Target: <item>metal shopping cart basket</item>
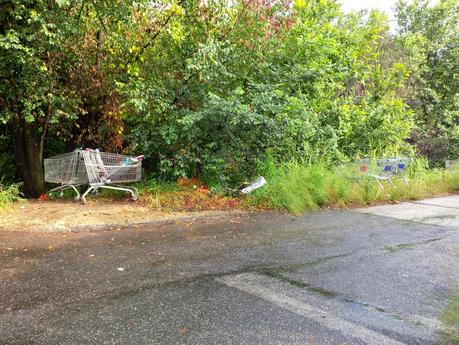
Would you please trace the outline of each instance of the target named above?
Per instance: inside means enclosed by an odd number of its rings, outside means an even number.
[[[97,150],[88,149],[82,150],[78,149],[73,152],[45,159],[44,161],[45,175],[45,182],[61,184],[59,186],[50,190],[49,192],[61,191],[62,196],[64,189],[71,189],[76,193],[75,200],[81,200],[84,204],[86,201],[86,197],[91,191],[96,192],[101,188],[124,191],[130,193],[133,200],[137,200],[138,196],[138,191],[135,187],[122,185],[121,184],[140,181],[141,177],[141,167],[143,156],[134,157],[125,155],[108,153]],[[89,187],[81,196],[77,188],[79,185],[89,185]]]
[[[394,185],[392,179],[396,177],[401,178],[408,185],[407,168],[411,161],[412,160],[407,158],[401,157],[396,157],[397,158],[374,159],[376,160],[368,159],[361,159],[359,162],[359,171],[365,175],[375,179],[380,189],[385,189],[381,181],[388,181],[393,187]]]
[[[446,160],[445,163],[445,167],[448,172],[453,173],[459,173],[459,160]]]

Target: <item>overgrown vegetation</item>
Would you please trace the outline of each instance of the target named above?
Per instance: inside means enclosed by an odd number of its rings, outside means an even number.
[[[15,183],[7,185],[5,185],[0,182],[0,210],[7,208],[10,204],[21,199],[20,185]]]
[[[446,306],[441,316],[441,320],[445,325],[447,327],[447,331],[443,335],[441,341],[441,345],[455,345],[459,344],[459,288],[456,286],[454,286],[451,295],[448,299]]]
[[[332,167],[322,164],[311,164],[292,161],[279,165],[272,162],[265,165],[262,169],[269,182],[266,187],[258,191],[251,199],[251,203],[289,211],[298,214],[307,210],[312,210],[322,207],[337,207],[360,206],[384,202],[392,202],[404,200],[414,200],[431,196],[447,194],[459,190],[459,173],[449,173],[442,169],[428,169],[424,160],[415,160],[411,166],[408,176],[408,184],[402,179],[392,178],[393,185],[386,181],[382,181],[384,188],[380,188],[373,177],[363,174],[356,169],[352,169],[349,165],[337,167]]]
[[[459,157],[459,8],[457,0],[398,2],[396,14],[398,26],[391,32],[386,14],[375,11],[344,14],[336,0],[256,1],[185,0],[131,1],[5,0],[0,5],[0,173],[9,182],[22,181],[26,197],[37,197],[45,191],[42,163],[44,157],[69,151],[77,147],[97,147],[114,152],[144,154],[147,173],[155,180],[174,181],[180,176],[199,177],[215,190],[226,190],[259,173],[260,167],[271,164],[275,167],[269,171],[270,184],[257,198],[276,206],[296,211],[315,207],[411,197],[414,188],[378,191],[373,184],[341,178],[342,171],[336,167],[357,157],[414,154],[427,157],[431,165],[441,165],[444,159]],[[412,177],[419,195],[436,194],[426,184],[429,180],[449,184],[439,171],[426,172]],[[289,195],[289,188],[308,192],[303,196]]]
[[[430,6],[428,1],[414,1],[408,4],[403,1],[397,5],[398,33],[395,38],[402,51],[401,59],[411,70],[407,85],[407,95],[406,102],[415,112],[416,125],[411,134],[411,139],[416,145],[420,153],[428,157],[431,162],[438,163],[443,163],[443,159],[448,156],[458,156],[459,150],[459,10],[457,1],[440,1],[434,6]]]

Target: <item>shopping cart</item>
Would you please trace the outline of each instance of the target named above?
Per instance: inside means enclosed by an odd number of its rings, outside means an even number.
[[[52,189],[47,193],[52,193],[60,190],[60,195],[62,198],[64,190],[71,189],[76,193],[75,201],[80,200],[80,193],[76,187],[82,185],[89,184],[86,168],[80,154],[80,150],[75,150],[75,151],[45,159],[44,161],[45,181],[50,183],[61,184],[57,187]]]
[[[388,181],[393,187],[394,185],[392,180],[394,177],[398,177],[404,180],[405,183],[408,184],[407,174],[407,168],[411,159],[404,158],[403,157],[399,158],[394,158],[378,159],[374,160],[370,159],[361,159],[359,162],[359,172],[364,175],[375,179],[380,189],[385,189],[381,181]]]
[[[446,160],[445,163],[445,167],[448,172],[453,173],[459,173],[459,160]]]
[[[138,196],[138,190],[132,186],[119,185],[122,184],[139,181],[141,177],[141,167],[143,156],[134,157],[125,155],[102,152],[98,150],[87,149],[83,150],[79,149],[73,152],[45,159],[44,161],[45,173],[45,182],[61,184],[59,186],[50,190],[50,192],[60,191],[62,197],[64,189],[71,189],[76,193],[75,200],[81,200],[85,204],[87,195],[91,192],[97,193],[100,188],[124,191],[130,193],[132,200],[137,200]],[[77,187],[81,185],[90,185],[81,197]]]

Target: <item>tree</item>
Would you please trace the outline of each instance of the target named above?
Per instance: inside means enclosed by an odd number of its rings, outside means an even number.
[[[405,140],[413,127],[412,112],[405,101],[408,90],[406,79],[410,75],[409,87],[417,90],[409,101],[416,112],[422,133],[435,133],[424,128],[440,128],[444,136],[452,137],[450,126],[456,106],[454,86],[444,82],[446,72],[457,67],[455,42],[448,35],[455,30],[449,29],[433,38],[437,33],[418,33],[427,22],[415,26],[413,19],[402,20],[407,30],[401,30],[396,42],[389,32],[386,17],[377,11],[343,14],[337,1],[302,1],[250,0],[227,1],[215,0],[102,1],[80,0],[6,0],[1,3],[0,26],[0,140],[13,142],[15,161],[23,180],[27,196],[37,196],[45,190],[42,165],[44,156],[79,147],[98,147],[117,152],[136,151],[146,154],[146,169],[164,177],[200,175],[212,184],[235,184],[255,172],[257,165],[268,154],[279,161],[292,159],[340,161],[371,154],[395,154],[408,148]],[[435,109],[435,124],[429,127],[421,115],[424,107]],[[8,166],[6,155],[0,150],[0,169]],[[442,43],[428,55],[429,40]],[[396,47],[399,41],[403,49],[389,56],[386,50]],[[401,11],[407,19],[416,16],[412,10]],[[420,86],[428,84],[434,92],[425,93]],[[449,23],[453,17],[451,9],[446,11]]]
[[[228,7],[216,1],[213,7],[203,8],[191,1],[180,6],[165,32],[144,51],[142,63],[136,66],[138,76],[120,85],[132,130],[130,134],[133,145],[158,164],[152,168],[167,177],[200,174],[215,184],[235,183],[255,172],[257,162],[263,159],[268,151],[279,160],[300,159],[307,160],[325,159],[336,161],[359,155],[394,153],[407,147],[405,140],[412,126],[412,115],[398,92],[407,75],[405,65],[397,63],[382,65],[379,61],[380,43],[388,31],[387,18],[376,12],[343,16],[337,3],[332,1],[297,1],[293,8],[281,5],[244,7],[245,2],[238,2],[238,6]]]
[[[0,6],[0,96],[0,122],[7,128],[13,142],[15,162],[24,183],[24,193],[30,197],[36,197],[45,191],[43,164],[46,141],[54,137],[61,141],[70,142],[72,149],[77,145],[97,145],[102,143],[119,149],[123,142],[119,139],[120,121],[117,111],[117,97],[112,81],[107,76],[111,71],[103,66],[106,57],[104,44],[106,31],[119,21],[131,15],[132,4],[127,1],[108,5],[104,2],[52,0],[6,0]]]
[[[452,156],[459,157],[459,2],[455,0],[441,0],[433,5],[427,0],[416,0],[409,3],[401,0],[397,6],[397,18],[398,22],[397,37],[399,43],[404,51],[406,60],[412,71],[408,86],[410,92],[408,103],[415,111],[416,115],[417,128],[413,133],[413,140],[422,154],[427,156],[431,161],[437,161]]]
[[[12,137],[16,163],[23,180],[26,195],[36,197],[45,190],[42,164],[45,138],[51,124],[58,122],[62,116],[70,116],[67,110],[71,95],[66,94],[57,76],[62,74],[62,70],[66,68],[65,64],[56,64],[68,52],[62,50],[62,31],[56,24],[56,20],[51,21],[49,17],[58,13],[59,4],[49,1],[10,0],[1,3],[0,28],[0,77],[2,81],[0,85],[0,121],[8,126]]]

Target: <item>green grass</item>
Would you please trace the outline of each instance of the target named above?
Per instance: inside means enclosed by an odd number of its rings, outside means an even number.
[[[177,185],[175,182],[159,181],[153,178],[147,176],[140,182],[134,185],[138,188],[140,195],[153,194],[167,192],[174,192],[182,190],[183,188]]]
[[[459,345],[459,289],[455,288],[452,295],[451,295],[443,312],[441,318],[441,320],[445,325],[449,330],[443,334],[441,341],[441,345]]]
[[[14,183],[16,184],[3,185],[5,184],[0,184],[0,209],[5,209],[9,207],[12,203],[21,199],[20,184]]]
[[[163,207],[164,202],[163,199],[164,195],[169,194],[180,191],[182,189],[176,183],[168,182],[158,182],[156,179],[147,177],[137,184],[136,185],[139,191],[139,195],[150,205],[158,209]]]
[[[333,207],[362,206],[386,202],[393,202],[405,200],[412,200],[459,191],[459,174],[453,174],[441,169],[429,170],[422,161],[414,161],[409,171],[409,179],[408,184],[401,179],[393,178],[394,186],[383,180],[384,189],[380,189],[374,178],[368,177],[346,166],[340,167],[331,167],[320,163],[311,165],[291,162],[280,165],[268,164],[264,167],[263,172],[268,182],[266,186],[255,192],[249,199],[249,203],[288,211],[297,214],[322,207]]]
[[[319,162],[312,164],[297,162],[290,162],[282,164],[276,164],[272,161],[265,162],[259,169],[259,173],[267,178],[268,184],[243,199],[226,200],[221,194],[213,192],[208,195],[198,193],[188,187],[182,187],[173,182],[159,182],[155,179],[147,176],[140,182],[134,185],[138,188],[141,200],[156,208],[163,208],[180,209],[186,206],[203,204],[205,208],[219,207],[223,203],[226,210],[232,202],[236,202],[237,207],[269,208],[288,211],[295,214],[324,207],[357,207],[381,203],[394,202],[406,200],[415,200],[438,195],[459,192],[459,173],[442,169],[428,169],[425,160],[413,160],[408,172],[409,183],[407,184],[401,179],[393,178],[394,187],[387,182],[383,182],[384,189],[380,189],[375,179],[364,175],[358,171],[358,165],[335,167]],[[0,184],[0,208],[4,208],[20,197],[19,185],[4,186]],[[126,193],[117,191],[101,189],[97,199],[109,199],[126,198]],[[74,196],[72,191],[68,190],[63,194],[69,198]]]

